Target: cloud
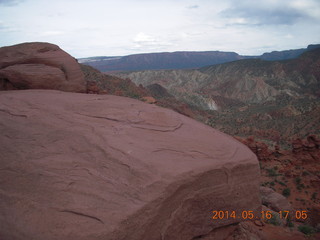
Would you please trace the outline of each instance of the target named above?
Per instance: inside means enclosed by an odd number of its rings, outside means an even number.
[[[167,41],[161,40],[155,37],[142,32],[139,32],[133,39],[134,44],[131,48],[132,50],[143,51],[143,52],[152,50],[156,50],[160,49],[164,47],[170,46],[173,44]]]
[[[23,2],[25,0],[0,0],[0,5],[8,6],[12,7],[10,6],[15,6]]]
[[[7,25],[2,21],[0,21],[0,32],[10,33],[15,32],[19,32],[19,29],[17,28],[11,27]]]
[[[263,2],[259,1],[246,0],[240,1],[235,1],[231,1],[232,6],[221,12],[220,15],[224,18],[232,19],[236,20],[232,24],[258,25],[292,25],[296,23],[302,19],[306,19],[311,17],[302,9],[300,9],[291,5],[286,1],[280,1],[268,0]]]
[[[162,1],[148,0],[123,0],[119,1],[111,0],[106,1],[98,0],[88,1],[84,0],[72,1],[59,0],[51,1],[29,0],[0,0],[0,47],[21,42],[44,41],[55,43],[69,50],[75,56],[114,55],[125,55],[146,52],[161,52],[190,50],[191,51],[219,50],[224,51],[235,51],[239,53],[257,55],[266,51],[305,47],[310,43],[319,41],[319,36],[320,8],[319,0],[223,0],[190,0],[186,1],[178,0],[166,0]],[[93,6],[97,6],[94,11],[87,11]],[[261,47],[268,44],[268,48]]]
[[[154,44],[156,41],[154,37],[153,39],[153,37],[142,32],[139,33],[135,36],[133,40],[135,41],[133,42],[139,43],[150,44]]]
[[[39,34],[42,36],[55,36],[62,35],[65,33],[61,31],[45,31]]]
[[[186,8],[190,9],[195,9],[199,8],[199,5],[191,5]]]

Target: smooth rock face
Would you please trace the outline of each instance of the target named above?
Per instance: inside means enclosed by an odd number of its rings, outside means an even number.
[[[254,154],[246,147],[233,138],[191,119],[169,110],[128,98],[106,95],[91,95],[50,90],[26,90],[22,91],[0,91],[0,239],[7,240],[34,239],[85,240],[89,239],[102,240],[187,240],[199,236],[204,236],[214,229],[241,221],[241,218],[232,218],[212,219],[213,215],[212,211],[237,211],[237,216],[241,216],[241,211],[259,211],[261,206],[259,188],[260,175],[258,162]]]
[[[86,92],[86,85],[83,74],[78,63],[75,59],[55,45],[47,43],[24,43],[18,45],[0,48],[0,90],[21,89],[53,89],[74,92]]]

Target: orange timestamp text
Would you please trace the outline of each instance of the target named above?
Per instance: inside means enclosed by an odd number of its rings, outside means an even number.
[[[271,219],[273,216],[271,211],[262,211],[258,212],[250,211],[243,210],[245,211],[231,211],[225,210],[227,211],[212,211],[213,215],[212,218],[213,220],[232,219],[240,219],[244,220],[259,219]],[[288,219],[289,217],[294,218],[298,220],[300,219],[304,220],[308,218],[307,211],[302,210],[299,210],[295,211],[281,211],[275,212],[279,214],[280,219]]]

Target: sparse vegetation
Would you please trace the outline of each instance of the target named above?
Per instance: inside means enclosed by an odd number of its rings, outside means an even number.
[[[278,181],[279,184],[283,186],[287,186],[284,182],[280,181]]]
[[[264,169],[264,168],[261,162],[259,162],[259,165],[260,169]]]
[[[295,177],[295,182],[297,186],[296,186],[298,190],[303,190],[301,189],[305,188],[305,185],[301,183],[301,179],[302,178],[298,177],[296,179]]]
[[[307,171],[303,171],[302,174],[304,176],[310,175],[311,174]]]
[[[293,228],[294,227],[294,223],[292,221],[290,217],[287,218],[286,226],[290,228]]]
[[[298,230],[306,235],[311,235],[315,233],[316,231],[312,226],[308,225],[302,225],[298,227]]]
[[[270,177],[274,177],[280,175],[276,172],[278,171],[274,168],[269,168],[271,169],[267,169],[268,174]]]
[[[291,193],[291,192],[290,188],[285,188],[282,193],[284,195],[282,196],[289,197]]]
[[[316,192],[314,192],[311,197],[312,200],[316,200],[317,196],[318,193]]]
[[[274,213],[272,213],[272,217],[266,221],[268,222],[266,223],[272,224],[276,226],[279,226],[280,224],[280,220],[278,214]]]

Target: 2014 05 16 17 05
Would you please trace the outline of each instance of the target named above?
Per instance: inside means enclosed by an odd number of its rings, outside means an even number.
[[[238,211],[232,210],[234,211],[223,210],[225,211],[219,210],[215,210],[211,212],[213,213],[212,218],[213,220],[232,219],[241,219],[245,220],[250,219],[270,219],[274,216],[273,215],[271,211],[262,211],[258,212],[249,210]],[[294,218],[298,220],[300,219],[304,220],[308,218],[308,212],[305,210],[287,211],[283,210],[285,211],[281,211],[275,212],[279,214],[280,219],[288,219],[289,217]]]

